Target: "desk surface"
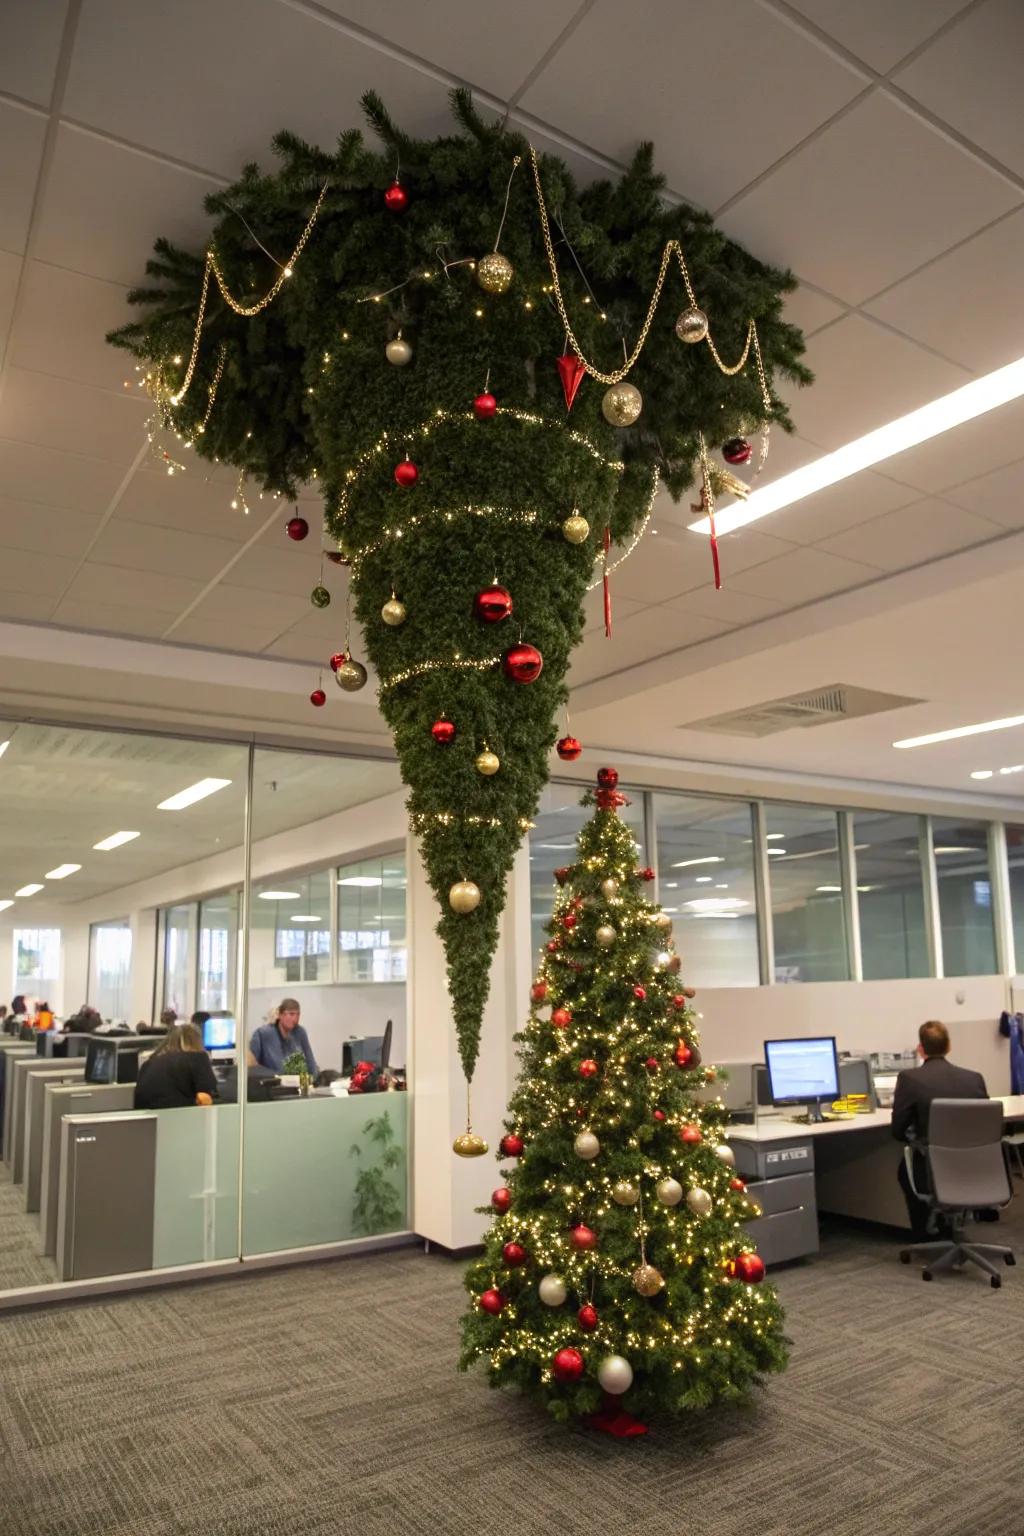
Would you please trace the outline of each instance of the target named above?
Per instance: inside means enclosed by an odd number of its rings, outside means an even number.
[[[755,1125],[732,1123],[727,1127],[727,1134],[732,1140],[753,1143],[765,1143],[788,1140],[813,1138],[835,1134],[890,1127],[892,1110],[885,1108],[843,1120],[804,1124],[784,1117],[764,1117]],[[1024,1119],[1024,1095],[999,1096],[1004,1107],[1004,1114],[1007,1119]]]

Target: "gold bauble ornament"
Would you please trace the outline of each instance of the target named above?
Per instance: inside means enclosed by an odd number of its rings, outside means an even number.
[[[607,900],[611,901],[619,894],[619,883],[615,878],[609,877],[602,881],[600,887],[602,896]]]
[[[696,307],[690,307],[681,312],[675,323],[675,332],[678,338],[685,343],[693,345],[702,341],[707,337],[709,328],[707,315],[700,309]]]
[[[413,354],[412,346],[405,340],[399,336],[387,343],[385,350],[388,362],[394,366],[399,367],[405,366],[411,361]]]
[[[619,1206],[634,1206],[639,1199],[640,1193],[637,1185],[628,1180],[617,1180],[612,1189],[612,1198]]]
[[[500,770],[500,758],[488,748],[484,748],[475,758],[475,768],[482,776],[492,776]]]
[[[643,1263],[633,1272],[632,1279],[634,1288],[641,1296],[652,1297],[660,1292],[665,1283],[662,1275],[655,1267],[647,1263]]]
[[[382,607],[381,616],[385,624],[391,627],[398,627],[406,621],[407,613],[405,605],[393,595]]]
[[[632,425],[638,418],[641,413],[643,402],[641,393],[633,384],[623,381],[611,386],[602,398],[602,412],[606,420],[612,425],[618,427],[626,427]]]
[[[488,1151],[488,1144],[484,1139],[467,1128],[466,1132],[459,1135],[453,1143],[453,1150],[459,1157],[470,1158],[485,1155]]]
[[[510,286],[514,275],[514,269],[510,260],[503,254],[493,251],[480,258],[477,263],[476,274],[478,283],[487,293],[504,294]]]
[[[449,892],[449,904],[454,911],[460,914],[467,914],[473,912],[480,904],[482,897],[481,890],[473,881],[461,880],[452,885]]]
[[[693,1187],[686,1193],[686,1203],[691,1212],[700,1217],[705,1217],[711,1214],[713,1203],[710,1193],[701,1187]]]
[[[367,679],[367,669],[360,663],[350,658],[339,666],[335,674],[337,685],[345,691],[352,692],[358,691],[366,685]]]
[[[657,1183],[655,1193],[659,1202],[667,1207],[673,1207],[679,1204],[683,1196],[683,1188],[679,1181],[670,1176],[666,1176]]]
[[[598,945],[604,948],[609,948],[613,946],[618,938],[618,934],[616,929],[610,925],[606,924],[602,924],[597,928],[595,936]]]
[[[578,511],[574,511],[562,524],[561,529],[563,537],[572,545],[581,545],[589,537],[590,529],[590,524]]]
[[[653,924],[661,933],[667,933],[671,930],[673,925],[671,916],[667,912],[659,911],[652,919]]]
[[[731,1167],[735,1167],[735,1156],[731,1147],[724,1143],[715,1146],[714,1151],[717,1158],[725,1165]]]
[[[588,1161],[595,1159],[600,1154],[600,1143],[598,1138],[591,1130],[584,1130],[577,1135],[574,1141],[574,1152],[581,1158]]]

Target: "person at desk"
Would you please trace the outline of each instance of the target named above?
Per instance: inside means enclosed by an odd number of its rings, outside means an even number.
[[[306,1030],[299,1024],[300,1004],[296,999],[284,998],[276,1010],[274,1018],[254,1031],[249,1043],[248,1060],[250,1066],[261,1066],[279,1074],[285,1061],[296,1051],[301,1051],[311,1077],[316,1077],[319,1071]]]
[[[927,1140],[929,1110],[933,1099],[988,1099],[987,1088],[982,1074],[953,1065],[947,1058],[951,1042],[947,1027],[939,1021],[930,1021],[920,1025],[918,1055],[922,1058],[920,1067],[899,1072],[894,1092],[891,1125],[894,1138],[912,1143]],[[928,1205],[915,1197],[905,1164],[901,1159],[897,1178],[905,1198],[913,1237],[917,1241],[924,1241],[931,1235],[928,1230]],[[927,1162],[922,1152],[914,1152],[914,1179],[919,1189],[927,1189]]]
[[[203,1047],[202,1034],[194,1025],[188,1024],[174,1027],[141,1066],[134,1092],[134,1108],[150,1110],[211,1104],[218,1095],[218,1088],[209,1056]]]

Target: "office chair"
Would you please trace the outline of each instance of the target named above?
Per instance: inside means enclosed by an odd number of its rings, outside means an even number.
[[[913,1252],[929,1256],[921,1277],[929,1282],[937,1271],[973,1263],[989,1275],[992,1288],[1001,1287],[1001,1277],[990,1257],[1000,1257],[1007,1266],[1016,1262],[1012,1247],[964,1241],[964,1230],[971,1213],[979,1208],[1006,1207],[1013,1195],[1007,1156],[1003,1144],[1003,1107],[998,1100],[935,1099],[930,1106],[928,1142],[918,1148],[926,1152],[931,1190],[918,1191],[914,1177],[913,1145],[907,1147],[904,1153],[909,1182],[915,1194],[950,1221],[953,1233],[950,1239],[914,1244],[900,1252],[900,1261],[909,1264]]]

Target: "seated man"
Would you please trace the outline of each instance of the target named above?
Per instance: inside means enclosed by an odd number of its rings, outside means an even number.
[[[296,1052],[302,1052],[309,1073],[314,1079],[319,1071],[307,1033],[299,1023],[300,1005],[296,999],[285,998],[279,1005],[271,1022],[259,1027],[251,1037],[248,1056],[250,1066],[262,1066],[277,1074],[281,1073],[284,1062]]]
[[[930,1021],[920,1025],[918,1053],[922,1060],[918,1068],[899,1073],[894,1094],[891,1125],[893,1134],[898,1140],[911,1142],[927,1140],[930,1103],[935,1099],[988,1098],[984,1077],[977,1072],[957,1067],[947,1060],[950,1044],[949,1032],[941,1022]],[[898,1179],[906,1201],[913,1240],[923,1243],[931,1234],[928,1229],[928,1205],[914,1195],[904,1160],[900,1161]],[[923,1153],[914,1153],[914,1180],[919,1190],[927,1190],[927,1164]]]

